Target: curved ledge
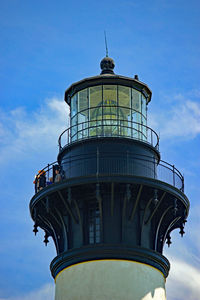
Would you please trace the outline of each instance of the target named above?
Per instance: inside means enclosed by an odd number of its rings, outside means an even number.
[[[127,247],[119,245],[105,245],[97,244],[94,246],[88,247],[84,247],[77,249],[70,250],[61,254],[54,258],[50,265],[51,273],[54,279],[58,274],[60,272],[64,269],[75,264],[87,261],[109,259],[118,259],[129,260],[138,262],[146,264],[159,270],[164,275],[165,279],[168,275],[170,267],[170,264],[167,258],[155,251],[150,250],[145,248],[137,247]]]
[[[189,209],[190,204],[188,199],[185,194],[175,187],[165,182],[160,181],[156,179],[137,176],[121,176],[121,174],[116,175],[109,175],[89,176],[72,178],[59,183],[55,183],[46,187],[33,196],[30,202],[30,211],[33,218],[33,210],[35,205],[42,199],[58,191],[61,191],[69,187],[77,186],[86,184],[110,182],[114,182],[136,184],[140,184],[152,187],[156,189],[161,189],[173,195],[177,198],[179,198],[186,208],[187,212],[186,218],[187,217]]]

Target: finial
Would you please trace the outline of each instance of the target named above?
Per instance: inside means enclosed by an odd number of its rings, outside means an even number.
[[[108,57],[108,49],[107,44],[106,31],[104,30],[105,41],[106,51],[106,57]]]
[[[167,241],[165,242],[169,245],[167,246],[170,247],[171,243],[172,245],[171,238],[170,234],[168,234],[167,237]]]
[[[49,236],[45,230],[44,241],[43,241],[45,244],[46,247],[49,242],[48,238]]]
[[[101,75],[104,74],[114,74],[114,71],[113,70],[115,66],[114,61],[112,58],[108,57],[108,48],[107,44],[106,31],[104,30],[105,43],[106,51],[106,57],[104,57],[101,61],[100,65],[102,72],[101,70]]]
[[[33,232],[35,233],[35,237],[38,231],[37,227],[39,226],[35,223],[34,226]]]
[[[182,224],[180,227],[180,232],[179,232],[181,235],[182,238],[185,233],[184,229],[184,225]]]
[[[100,64],[101,69],[102,71],[101,70],[101,75],[104,74],[114,74],[114,71],[113,70],[115,66],[113,59],[109,57],[104,57],[106,58],[103,58]]]

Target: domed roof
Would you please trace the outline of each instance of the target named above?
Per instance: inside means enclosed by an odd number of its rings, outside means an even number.
[[[101,70],[101,74],[114,74],[114,71],[113,70],[115,66],[114,60],[112,58],[105,56],[107,57],[104,57],[101,61],[100,65],[102,72]]]

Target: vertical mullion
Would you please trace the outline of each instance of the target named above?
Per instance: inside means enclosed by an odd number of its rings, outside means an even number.
[[[132,101],[133,103],[132,93],[132,89],[130,86],[130,95],[131,107],[131,138],[133,138],[133,127],[132,129],[133,125],[133,123],[132,123],[133,121],[132,117],[133,119],[133,112],[132,114],[133,110],[132,109],[133,109],[133,105]]]
[[[102,111],[102,123],[101,121],[102,125],[102,134],[104,137],[104,126],[103,113],[103,109],[104,105],[103,101],[104,97],[103,99],[104,95],[103,90],[103,83],[102,86],[102,109],[101,107]]]
[[[90,89],[89,87],[87,92],[88,104],[88,136],[89,138],[89,134],[90,120]]]
[[[117,134],[119,137],[119,85],[117,85]]]

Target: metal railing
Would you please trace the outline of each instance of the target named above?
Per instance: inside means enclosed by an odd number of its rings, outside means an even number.
[[[130,154],[124,155],[123,169],[119,169],[118,166],[117,158],[115,155],[112,160],[114,161],[110,160],[110,169],[106,159],[105,158],[107,154],[105,152],[101,157],[97,151],[96,153],[72,156],[62,161],[62,166],[60,166],[60,172],[63,180],[66,180],[75,176],[73,174],[74,169],[82,170],[79,176],[84,176],[89,175],[94,176],[103,174],[104,175],[123,175],[142,176],[148,178],[152,178],[169,184],[175,187],[184,192],[184,177],[177,168],[173,165],[161,160],[157,164],[156,160],[144,155],[140,156]],[[53,167],[59,163],[55,162],[48,165],[41,170],[45,172],[47,180],[47,185],[54,183],[49,179],[54,177],[53,174]],[[87,173],[89,172],[85,166],[88,162],[88,160],[93,160],[95,163],[91,174]],[[116,167],[113,170],[113,165]]]
[[[82,140],[94,138],[99,137],[115,137],[126,138],[138,140],[149,144],[159,150],[159,138],[157,134],[154,130],[147,126],[136,122],[125,120],[101,119],[103,120],[94,120],[82,122],[72,126],[63,131],[59,137],[58,142],[60,151],[66,146],[72,143]]]

